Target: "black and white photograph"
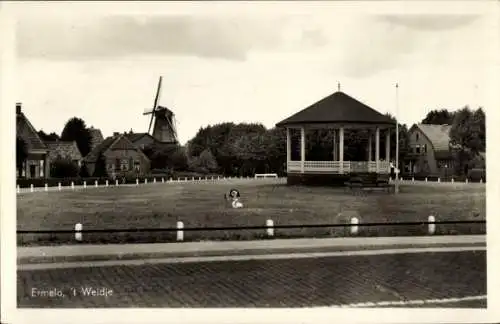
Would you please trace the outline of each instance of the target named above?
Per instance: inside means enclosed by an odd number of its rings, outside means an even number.
[[[113,10],[105,8],[140,8],[140,3],[131,1],[117,5],[98,1],[78,4],[50,2],[8,3],[14,16],[15,90],[12,103],[1,112],[12,122],[12,165],[8,171],[15,184],[2,180],[2,186],[13,190],[10,220],[15,223],[16,276],[10,279],[17,311],[71,309],[233,309],[350,310],[354,315],[362,309],[385,309],[385,317],[407,310],[406,322],[421,310],[461,312],[456,321],[482,319],[475,312],[492,310],[486,228],[487,198],[493,170],[487,174],[486,159],[492,159],[492,145],[486,150],[486,120],[494,124],[494,94],[499,90],[491,75],[498,61],[495,2],[437,2],[433,9],[428,2],[329,1],[319,2],[162,2],[143,4],[149,10]],[[490,228],[488,240],[497,230]]]

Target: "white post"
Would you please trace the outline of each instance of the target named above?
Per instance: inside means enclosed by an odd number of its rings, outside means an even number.
[[[61,191],[62,189],[61,183],[59,181],[58,186],[58,190]]]
[[[217,180],[220,180],[220,176],[217,176]]]
[[[266,222],[267,230],[267,234],[269,237],[273,237],[274,235],[274,225],[273,220],[269,219]]]
[[[340,127],[339,134],[339,157],[340,173],[342,174],[344,173],[343,169],[344,153],[344,127]]]
[[[483,179],[481,177],[480,182],[481,183],[483,183]]]
[[[425,182],[428,182],[427,176],[425,179]]]
[[[153,183],[156,183],[156,178],[154,178],[153,181]]]
[[[304,173],[305,152],[305,142],[306,144],[305,128],[303,127],[301,127],[301,173]]]
[[[352,216],[351,221],[350,231],[351,235],[357,235],[358,233],[358,226],[359,222],[358,218]]]
[[[107,179],[105,182],[105,186],[108,187],[109,186],[109,182]]]
[[[95,187],[98,187],[98,182],[99,181],[95,180]]]
[[[83,227],[81,223],[77,223],[75,226],[75,239],[78,241],[82,241],[82,234],[81,232]]]
[[[163,184],[165,182],[163,176],[161,179]]]
[[[183,241],[184,239],[184,230],[183,232],[184,225],[182,221],[178,221],[177,224],[177,241]]]
[[[194,179],[196,178],[192,177],[192,181],[196,180]]]
[[[75,189],[74,184],[74,183],[72,180],[71,185],[71,189],[74,190]]]
[[[140,179],[136,178],[136,185],[139,185],[139,180]]]
[[[412,182],[415,182],[415,180],[413,176],[412,178]]]
[[[468,182],[468,178],[466,178],[465,181],[466,185]]]
[[[431,216],[428,217],[428,233],[431,235],[435,234],[436,228],[435,221],[435,217],[431,215]]]
[[[376,173],[379,173],[380,153],[380,128],[378,127],[376,128],[375,139],[376,143],[375,144],[375,153],[376,169]]]
[[[45,183],[45,191],[48,191],[48,185],[49,184]]]
[[[399,193],[399,141],[399,123],[398,119],[399,103],[399,86],[396,82],[396,112],[395,116],[396,122],[396,150],[395,157],[396,163],[395,167],[396,171],[395,192],[396,194]]]
[[[20,187],[21,186],[17,185],[17,193],[20,193]]]
[[[83,181],[83,188],[86,188],[87,186],[86,181]]]
[[[145,178],[144,183],[145,184],[149,183],[148,182],[147,178]]]
[[[30,186],[30,191],[33,192],[34,192],[34,186],[32,183]]]
[[[114,185],[119,186],[119,182],[116,178],[115,183],[116,184]]]
[[[451,183],[454,183],[454,178],[452,176],[451,181]]]
[[[441,179],[439,177],[437,182],[440,183],[441,181]]]

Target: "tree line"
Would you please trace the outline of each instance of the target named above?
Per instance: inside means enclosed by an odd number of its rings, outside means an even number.
[[[268,128],[258,123],[239,123],[226,122],[202,127],[185,146],[176,145],[168,146],[154,144],[143,149],[150,160],[152,170],[167,170],[174,172],[216,173],[231,176],[252,176],[256,173],[271,173],[286,174],[286,130],[282,128]],[[443,109],[430,111],[421,122],[425,124],[451,124],[450,143],[453,148],[453,157],[456,161],[458,173],[463,173],[465,169],[479,166],[476,162],[480,152],[484,152],[486,147],[485,130],[485,114],[481,108],[474,110],[467,107],[453,112]],[[83,157],[91,151],[91,134],[82,118],[72,117],[65,125],[60,136],[55,133],[47,134],[40,130],[39,135],[43,141],[75,141]],[[312,130],[307,132],[306,145],[306,156],[308,160],[333,160],[333,133],[328,130]],[[344,154],[345,160],[361,161],[366,160],[366,146],[369,134],[367,129],[351,129],[345,131],[344,138],[345,145]],[[89,176],[84,164],[79,168],[70,162],[63,159],[52,162],[50,175],[54,177],[91,176],[107,176],[104,158],[99,155],[94,174]],[[409,127],[405,124],[399,124],[399,160],[403,162],[409,151]],[[16,141],[18,171],[27,157],[26,144],[19,136]],[[297,134],[292,134],[292,159],[301,158]],[[396,134],[392,131],[390,141],[391,155],[394,159],[396,143]],[[385,147],[385,136],[381,140],[381,147]],[[386,114],[396,123],[394,116]],[[484,167],[484,163],[478,167]]]

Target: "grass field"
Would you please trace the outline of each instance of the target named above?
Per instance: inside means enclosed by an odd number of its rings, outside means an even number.
[[[438,221],[485,220],[486,208],[486,190],[484,184],[415,183],[402,184],[400,195],[373,192],[359,196],[338,188],[287,186],[274,180],[232,180],[215,182],[150,184],[137,187],[132,186],[92,188],[82,190],[27,193],[17,195],[17,230],[73,230],[76,223],[82,223],[84,229],[114,229],[175,227],[178,220],[183,221],[185,227],[252,226],[266,225],[266,219],[272,219],[275,225],[347,223],[354,216],[359,218],[361,222],[397,222],[426,221],[429,215],[435,215]],[[135,232],[131,233],[94,233],[84,234],[84,243],[151,242],[175,241],[176,232]],[[253,230],[185,231],[185,240],[195,240],[248,239],[265,237],[265,229]],[[427,225],[414,226],[360,227],[360,236],[424,235],[427,231]],[[324,228],[278,229],[274,232],[277,237],[332,236],[349,236],[349,228]],[[53,244],[75,242],[72,234],[18,234],[18,244]],[[436,234],[476,234],[485,232],[485,224],[454,224],[450,225],[438,225]],[[241,209],[228,208],[222,196],[232,187],[240,190],[245,207]]]

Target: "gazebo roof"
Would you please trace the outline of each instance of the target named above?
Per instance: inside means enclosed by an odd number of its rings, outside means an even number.
[[[319,123],[324,124],[348,123],[355,124],[394,124],[396,123],[387,116],[382,114],[339,90],[282,121],[275,125],[281,127],[290,125],[311,124],[315,124]]]

